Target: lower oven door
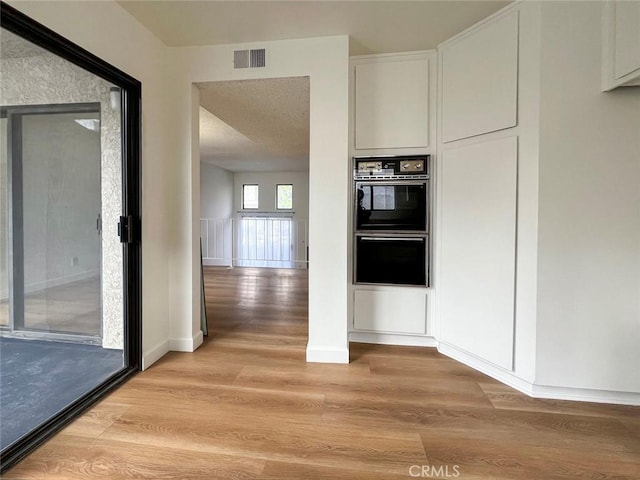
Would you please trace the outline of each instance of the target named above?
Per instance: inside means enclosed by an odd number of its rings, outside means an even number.
[[[426,236],[415,237],[401,236],[356,236],[355,269],[355,282],[359,284],[377,284],[428,286],[427,250],[428,244]]]

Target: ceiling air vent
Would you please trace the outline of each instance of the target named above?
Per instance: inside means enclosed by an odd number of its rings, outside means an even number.
[[[238,50],[234,51],[234,69],[249,68],[260,68],[266,66],[266,53],[265,49],[252,49],[250,50]]]

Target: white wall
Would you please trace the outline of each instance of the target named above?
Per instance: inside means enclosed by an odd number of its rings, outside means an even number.
[[[194,83],[236,79],[310,76],[310,153],[309,206],[310,228],[309,313],[309,343],[306,357],[311,361],[348,362],[347,327],[347,252],[348,232],[347,215],[349,206],[348,117],[348,36],[309,39],[234,45],[180,48],[170,48],[173,82],[172,89],[178,96],[176,116],[172,120],[178,134],[180,169],[173,174],[176,188],[173,208],[182,215],[175,229],[178,248],[172,259],[171,336],[177,344],[194,349],[199,341],[199,296],[195,295],[200,278],[198,265],[199,193],[198,111],[197,92]],[[262,69],[245,69],[236,72],[232,68],[233,49],[264,47],[268,50],[269,67]]]
[[[259,206],[258,211],[263,212],[277,212],[276,205],[276,184],[293,184],[293,204],[294,218],[300,220],[307,220],[309,216],[309,172],[239,172],[234,174],[234,212],[242,211],[242,186],[245,184],[259,184]]]
[[[200,162],[200,212],[201,218],[230,218],[233,213],[234,173],[206,162]]]
[[[230,222],[234,215],[234,173],[206,162],[200,162],[200,218],[205,220],[201,222],[201,236],[203,244],[203,251],[204,257],[216,258],[216,260],[205,260],[206,265],[229,265],[232,254],[232,233]]]
[[[114,2],[49,2],[9,1],[11,5],[67,38],[138,79],[143,82],[142,99],[142,197],[143,331],[143,365],[148,366],[168,350],[169,322],[169,265],[167,261],[181,246],[170,243],[169,232],[187,211],[178,212],[171,206],[173,202],[172,178],[176,156],[171,97],[173,92],[168,83],[166,48],[161,42],[118,5]]]
[[[636,392],[640,390],[640,87],[621,88],[608,93],[600,93],[601,2],[547,2],[543,5],[540,122],[540,187],[537,352],[536,383],[542,385]]]

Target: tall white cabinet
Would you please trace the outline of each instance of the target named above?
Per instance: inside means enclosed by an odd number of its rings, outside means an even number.
[[[435,51],[351,57],[351,143],[350,148],[351,156],[369,156],[430,154],[434,162],[436,139],[436,110],[435,105],[437,65]],[[430,327],[432,289],[423,287],[368,285],[352,285],[352,296],[350,318],[350,341],[414,345],[435,345]]]
[[[513,369],[515,296],[518,146],[518,108],[519,14],[518,10],[507,12],[443,45],[439,50],[441,73],[440,104],[441,108],[440,153],[438,159],[438,279],[437,289],[438,301],[439,340],[444,344],[508,370]]]

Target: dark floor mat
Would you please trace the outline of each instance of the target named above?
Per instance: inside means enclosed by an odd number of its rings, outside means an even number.
[[[123,351],[104,349],[98,346],[46,341],[0,337],[0,446],[2,450],[33,429],[54,415],[66,406],[106,380],[109,376],[123,368]]]

